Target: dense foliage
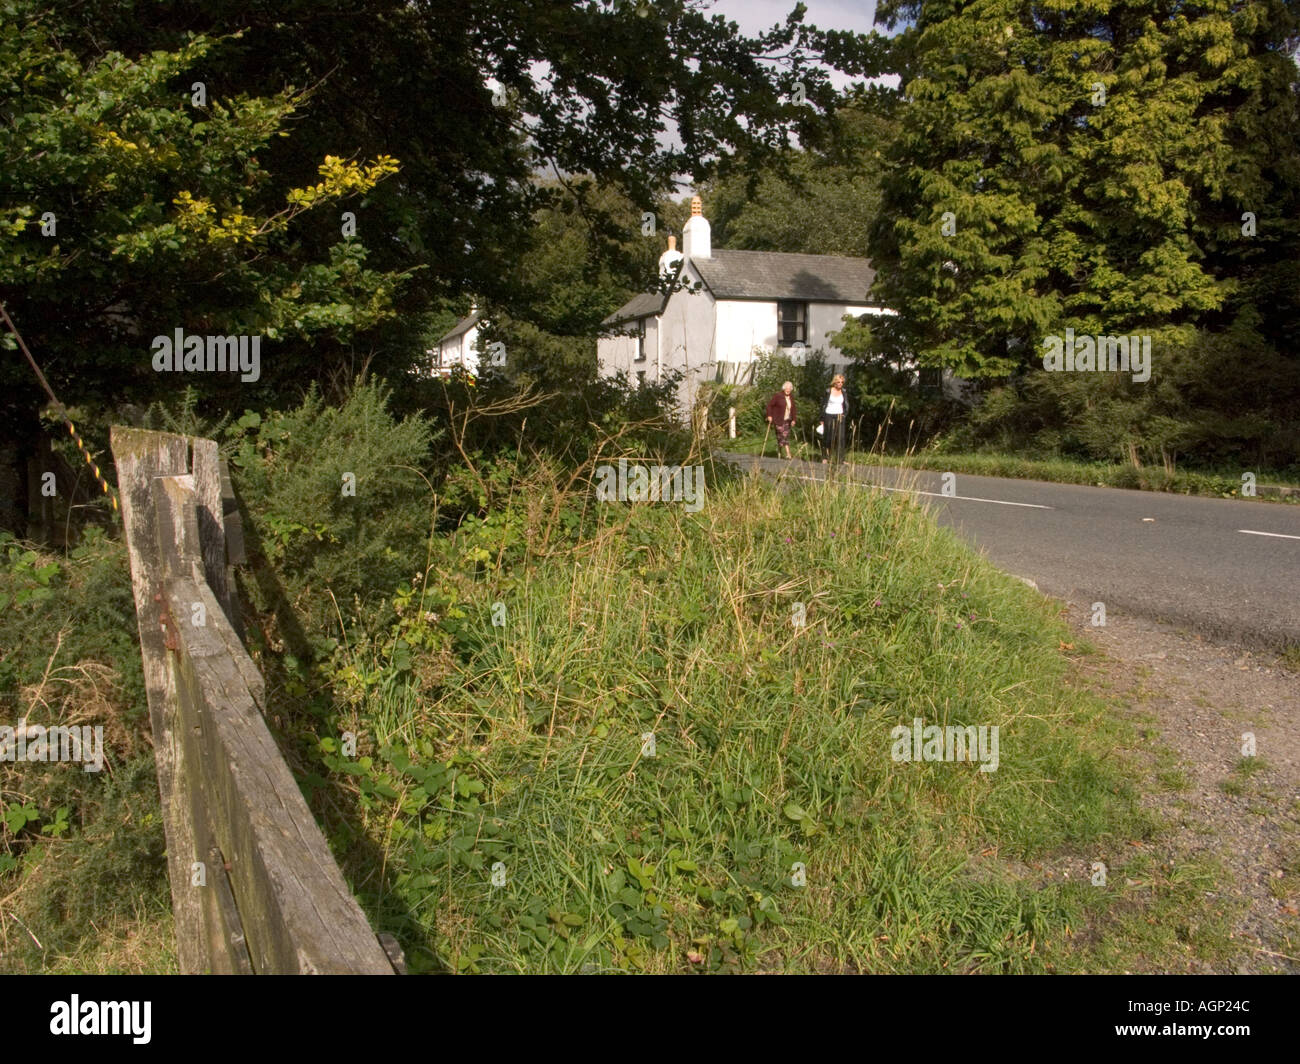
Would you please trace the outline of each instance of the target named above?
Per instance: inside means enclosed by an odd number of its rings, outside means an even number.
[[[422,358],[429,333],[448,322],[448,305],[471,293],[557,334],[591,328],[610,309],[611,269],[624,284],[639,283],[648,257],[640,243],[641,214],[658,211],[679,175],[724,172],[738,150],[755,171],[793,138],[817,145],[834,98],[826,70],[808,61],[829,50],[848,68],[865,63],[865,44],[803,25],[802,10],[752,40],[689,0],[628,4],[611,0],[537,4],[512,0],[303,0],[268,8],[257,0],[126,2],[105,7],[52,0],[3,0],[0,45],[1,294],[62,399],[103,417],[115,402],[147,403],[195,385],[208,413],[291,405],[314,380],[334,399],[366,370],[395,380]],[[211,372],[183,381],[151,369],[150,339],[179,329],[203,335],[262,335],[261,377],[245,383]],[[0,362],[0,419],[11,443],[27,449],[44,398],[21,360]],[[576,213],[588,234],[576,245],[552,239],[547,216]],[[536,275],[520,269],[522,257],[535,248]]]
[[[878,295],[904,312],[877,330],[880,345],[915,351],[922,363],[988,382],[1013,382],[977,420],[973,439],[1051,448],[1090,457],[1236,458],[1282,466],[1295,459],[1300,418],[1300,355],[1293,344],[1300,313],[1300,125],[1296,97],[1297,18],[1292,4],[1216,0],[1190,6],[1147,2],[1026,5],[1007,0],[969,3],[888,3],[881,10],[891,25],[907,22],[893,49],[903,83],[898,135],[891,143],[872,251],[881,270]],[[1071,328],[1081,335],[1149,335],[1152,343],[1152,381],[1143,384],[1121,374],[1042,373],[1043,339]]]

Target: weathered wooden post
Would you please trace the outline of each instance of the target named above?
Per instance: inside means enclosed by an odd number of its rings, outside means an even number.
[[[200,894],[188,886],[196,848],[191,815],[176,779],[181,748],[172,741],[175,731],[175,699],[170,689],[172,681],[164,638],[163,569],[151,486],[154,478],[188,473],[189,442],[182,436],[112,427],[111,438],[131,573],[165,830],[179,968],[184,972],[203,972],[211,969]]]
[[[263,682],[227,616],[234,612],[228,573],[220,471],[213,441],[193,441],[194,470],[187,473],[191,441],[185,437],[113,427],[113,437],[159,769],[180,966],[184,972],[245,973],[392,973],[401,953],[378,941],[353,897],[263,719]]]

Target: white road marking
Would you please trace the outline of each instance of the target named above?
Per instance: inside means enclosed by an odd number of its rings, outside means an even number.
[[[1239,533],[1280,538],[1284,538],[1300,540],[1300,535],[1292,535],[1259,531],[1249,530],[1237,530]]]
[[[965,501],[976,501],[1003,505],[1050,510],[1055,508],[1045,505],[1024,503],[956,495],[947,495],[915,489],[905,489],[856,480],[851,478],[850,482],[860,486],[867,486],[876,487],[882,490],[924,495],[946,499],[953,499]],[[824,478],[804,476],[797,476],[793,478],[819,482],[824,482]]]

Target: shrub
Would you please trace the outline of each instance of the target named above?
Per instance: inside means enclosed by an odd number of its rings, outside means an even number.
[[[1300,462],[1300,394],[1294,360],[1270,348],[1253,332],[1243,327],[1215,334],[1183,327],[1152,336],[1152,378],[1143,384],[1122,373],[1049,373],[1035,369],[992,390],[970,416],[968,424],[952,434],[948,446],[1162,466],[1171,474],[1179,461],[1201,468],[1220,466],[1284,471]]]
[[[709,408],[710,424],[726,426],[729,406],[737,407],[737,436],[763,436],[767,427],[765,419],[765,405],[787,379],[793,383],[798,413],[793,439],[812,440],[821,407],[821,400],[829,386],[832,373],[821,350],[809,352],[803,365],[795,365],[786,354],[757,348],[752,375],[752,383],[748,385],[714,385],[705,395]]]
[[[284,599],[313,638],[334,628],[336,616],[356,602],[383,601],[411,570],[412,558],[423,557],[432,508],[430,485],[424,474],[435,433],[426,420],[414,414],[399,421],[388,411],[389,389],[380,382],[359,382],[341,407],[326,406],[314,386],[297,409],[260,415],[249,412],[236,423],[237,442],[232,459],[232,473],[249,525],[248,542],[266,556],[255,560],[265,577],[272,571],[284,583]],[[264,587],[262,608],[272,606]]]

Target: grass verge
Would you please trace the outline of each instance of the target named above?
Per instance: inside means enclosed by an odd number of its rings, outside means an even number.
[[[1129,768],[1116,754],[1132,737],[1101,700],[1070,680],[1065,628],[1039,595],[984,563],[910,501],[839,483],[776,488],[753,479],[713,490],[699,514],[674,506],[605,507],[597,532],[576,548],[507,573],[482,566],[462,586],[457,634],[445,676],[430,690],[367,671],[375,663],[353,659],[345,668],[369,678],[355,704],[360,758],[347,758],[328,734],[320,748],[350,815],[327,817],[344,866],[377,927],[396,933],[416,971],[529,972],[541,971],[1026,972],[1159,969],[1180,965],[1188,945],[1176,931],[1160,939],[1124,930],[1132,912],[1145,930],[1152,903],[1135,897],[1122,874],[1103,888],[1025,870],[1119,848],[1156,830],[1138,806]],[[894,727],[928,724],[1000,728],[997,771],[958,761],[896,761]],[[1191,937],[1207,926],[1196,885],[1164,883],[1161,905],[1176,906]]]
[[[1300,504],[1300,481],[1265,472],[1256,472],[1256,496],[1242,496],[1242,471],[1229,472],[1167,471],[1162,467],[1135,467],[1131,464],[1086,462],[1062,458],[1038,459],[1008,454],[952,454],[929,452],[913,452],[903,456],[869,452],[856,451],[847,454],[847,460],[866,464],[986,476],[1133,489],[1222,498],[1252,498],[1259,500]],[[720,441],[724,449],[745,454],[758,454],[764,450],[762,437]],[[776,457],[775,441],[768,438],[765,452],[768,457]],[[804,445],[805,457],[817,458],[815,450]],[[1288,489],[1289,494],[1277,493],[1274,488]],[[797,445],[792,440],[792,453]]]

